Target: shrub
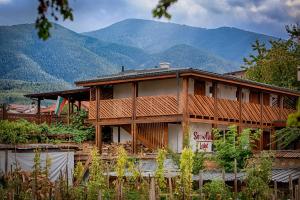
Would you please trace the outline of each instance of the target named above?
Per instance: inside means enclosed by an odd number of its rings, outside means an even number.
[[[252,148],[255,144],[255,141],[260,137],[261,131],[259,130],[254,132],[250,129],[244,129],[241,134],[237,134],[237,130],[236,126],[230,126],[228,131],[226,132],[225,137],[222,135],[218,129],[214,129],[214,145],[216,150],[216,154],[217,162],[227,171],[233,171],[234,165],[234,159],[236,159],[238,164],[237,168],[241,169],[244,167],[246,159],[251,157],[252,153]]]
[[[218,199],[221,200],[226,200],[230,199],[232,195],[231,194],[229,188],[225,185],[224,181],[218,180],[213,180],[213,181],[206,183],[203,187],[203,191],[207,199],[212,200]]]

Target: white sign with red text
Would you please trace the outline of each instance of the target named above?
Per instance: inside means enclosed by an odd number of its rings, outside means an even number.
[[[195,151],[197,150],[201,152],[211,152],[212,150],[212,139],[211,126],[210,126],[206,124],[197,124],[195,123],[190,126],[190,133],[191,141],[190,141],[192,146]]]

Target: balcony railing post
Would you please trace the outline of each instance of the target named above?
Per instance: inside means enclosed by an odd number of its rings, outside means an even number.
[[[239,104],[239,120],[238,118],[239,122],[239,134],[241,133],[242,129],[241,127],[243,122],[242,117],[242,88],[240,87],[238,87],[238,99],[237,97]]]
[[[184,77],[183,79],[182,96],[182,104],[183,118],[182,122],[183,138],[183,144],[184,146],[185,139],[188,135],[189,127],[189,113],[188,102],[189,96],[188,92],[189,84],[189,79],[188,77]]]
[[[101,89],[100,87],[96,87],[96,95],[95,93],[96,99],[95,97],[96,103],[96,128],[95,132],[96,130],[95,141],[96,139],[95,143],[97,147],[100,154],[102,153],[102,127],[103,126],[99,125],[99,113],[100,103]]]
[[[137,84],[138,83],[134,82],[132,84],[132,122],[131,127],[132,143],[132,151],[134,154],[137,153],[137,126],[135,121],[136,119],[136,108],[137,92]]]

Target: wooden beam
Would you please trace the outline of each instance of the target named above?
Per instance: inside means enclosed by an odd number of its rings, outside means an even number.
[[[136,106],[137,92],[137,82],[133,82],[132,85],[132,89],[131,87],[132,93],[132,121],[131,125],[132,139],[132,148],[133,154],[137,153],[137,126],[135,122],[136,118]]]
[[[183,118],[182,122],[183,138],[183,148],[184,146],[185,138],[188,137],[189,125],[189,113],[188,102],[189,96],[188,92],[189,86],[189,79],[188,77],[184,77],[183,79],[182,94],[182,102]]]
[[[260,93],[260,126],[263,132],[263,130],[263,94],[265,93],[261,92]],[[263,150],[263,133],[262,134],[260,137],[260,150]]]
[[[238,130],[239,134],[241,133],[242,129],[241,130],[241,125],[243,120],[242,119],[242,88],[240,87],[238,87],[238,97],[237,99],[239,103],[239,126]]]
[[[279,120],[282,120],[283,118],[283,97],[281,94],[279,97]]]
[[[163,137],[164,145],[164,146],[167,150],[168,146],[168,123],[165,123],[163,124],[164,128],[163,126],[164,130],[164,139]]]
[[[67,123],[69,126],[70,122],[70,111],[71,113],[70,108],[70,99],[68,96],[67,100],[68,102],[68,106],[67,119]]]
[[[100,102],[101,89],[100,87],[96,87],[96,91],[95,89],[96,95],[95,93],[96,99],[95,98],[96,102],[96,133],[95,138],[96,142],[95,140],[96,147],[97,147],[100,154],[102,153],[102,127],[99,123],[99,116],[100,118],[99,114]]]
[[[78,101],[78,111],[81,111],[81,101]]]

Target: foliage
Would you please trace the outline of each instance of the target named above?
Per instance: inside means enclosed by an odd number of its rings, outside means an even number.
[[[190,147],[188,148],[184,148],[182,151],[180,159],[180,176],[178,181],[176,185],[176,195],[181,199],[189,199],[192,193],[192,180],[193,162],[194,154],[191,148]]]
[[[241,134],[237,134],[237,127],[233,125],[229,127],[229,130],[225,134],[225,136],[221,134],[221,132],[217,129],[213,130],[214,135],[214,139],[213,143],[215,147],[216,151],[217,162],[223,167],[224,167],[226,171],[233,171],[234,165],[234,159],[236,159],[238,164],[237,167],[239,169],[243,169],[246,159],[252,155],[252,148],[255,144],[255,142],[259,137],[262,131],[258,130],[253,133],[251,129],[244,129]]]
[[[173,4],[174,4],[179,0],[159,0],[158,4],[152,11],[153,17],[157,17],[158,18],[164,17],[168,19],[172,18],[171,17],[170,13],[168,12],[168,8]]]
[[[72,22],[73,18],[72,10],[69,6],[68,0],[39,0],[38,11],[38,16],[36,20],[36,27],[38,30],[38,35],[41,39],[45,40],[49,38],[50,37],[50,33],[49,31],[52,26],[47,17],[48,9],[51,9],[51,15],[57,22],[58,18],[57,14],[58,10],[60,15],[63,16],[63,20],[70,19]]]
[[[250,160],[246,167],[246,185],[245,189],[242,194],[243,199],[247,199],[248,200],[253,199],[262,200],[267,199],[269,198],[270,190],[269,185],[272,167],[272,155],[271,155],[266,152],[260,152],[262,153],[258,156]]]
[[[22,119],[15,122],[11,122],[6,120],[1,120],[0,123],[0,143],[9,144],[14,144],[27,143],[30,141],[34,141],[39,142],[37,141],[42,141],[44,137],[44,132],[43,134],[42,130],[37,124],[28,122],[28,121]]]
[[[157,154],[156,161],[156,165],[157,165],[155,173],[155,177],[159,187],[161,191],[164,191],[166,188],[166,182],[164,174],[164,164],[166,157],[166,150],[162,149],[159,149]]]
[[[217,180],[213,180],[213,181],[206,183],[203,187],[203,191],[206,197],[205,199],[212,200],[218,199],[221,200],[227,200],[231,198],[232,196],[232,195],[229,189],[224,182],[225,181]]]
[[[296,24],[286,25],[286,30],[288,34],[289,34],[292,39],[296,39],[299,44],[300,42],[300,24],[298,23]]]
[[[88,200],[96,200],[98,199],[99,191],[102,191],[102,193],[105,189],[105,178],[103,172],[104,172],[103,168],[103,164],[97,149],[95,147],[91,152],[91,157],[92,157],[91,161],[91,165],[89,169],[89,179],[87,185],[88,192],[87,197]]]
[[[289,114],[286,125],[286,127],[276,131],[276,141],[280,147],[284,148],[296,141],[299,141],[300,137],[300,101],[298,101],[297,112]]]
[[[205,156],[204,152],[202,152],[196,151],[194,157],[193,162],[194,160],[193,168],[193,172],[192,172],[194,175],[199,174],[200,170],[203,170],[205,166],[204,167]]]
[[[251,54],[249,58],[244,58],[244,60],[246,71],[246,78],[252,80],[260,82],[274,85],[291,89],[299,89],[300,85],[297,79],[297,68],[300,64],[300,44],[298,44],[291,39],[285,41],[281,40],[275,41],[270,41],[271,48],[266,49],[265,44],[262,44],[257,41],[255,43],[252,47],[255,54]]]
[[[50,126],[45,123],[41,124],[37,124],[29,122],[23,119],[15,121],[0,120],[0,143],[9,144],[39,143],[50,142],[55,142],[48,138],[49,135],[70,134],[71,138],[74,142],[80,143],[84,141],[93,139],[94,135],[94,127],[91,125],[84,125],[84,119],[88,116],[85,111],[77,112],[72,116],[73,122],[70,126],[59,123],[60,124],[53,124]]]
[[[118,153],[116,164],[115,171],[116,169],[116,172],[119,182],[123,182],[123,179],[125,175],[125,170],[127,165],[128,157],[127,153],[123,146],[119,146],[117,151]]]

